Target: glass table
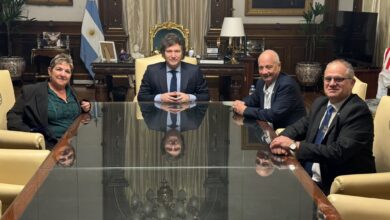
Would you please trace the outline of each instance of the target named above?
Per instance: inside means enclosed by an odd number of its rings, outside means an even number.
[[[82,114],[69,129],[34,176],[4,215],[5,219],[182,219],[338,219],[339,215],[319,189],[310,179],[294,157],[278,157],[269,153],[268,144],[275,135],[273,131],[266,122],[250,120],[234,117],[229,103],[200,103],[179,106],[159,105],[152,103],[94,103],[91,114]]]

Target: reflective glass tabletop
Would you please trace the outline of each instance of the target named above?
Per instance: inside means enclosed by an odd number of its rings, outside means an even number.
[[[11,207],[11,213],[20,213],[22,219],[197,219],[316,219],[331,215],[323,211],[331,207],[326,198],[311,181],[297,161],[292,157],[280,157],[272,155],[268,149],[268,144],[275,135],[268,123],[234,117],[229,103],[200,103],[188,105],[173,106],[150,103],[127,103],[95,103],[90,115],[84,114],[79,117],[57,145],[43,165]]]

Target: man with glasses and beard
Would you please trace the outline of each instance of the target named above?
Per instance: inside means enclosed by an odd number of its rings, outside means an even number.
[[[375,165],[373,153],[373,119],[366,103],[355,94],[351,94],[355,82],[354,77],[354,71],[351,64],[343,60],[336,60],[329,63],[326,68],[324,75],[324,91],[326,96],[317,98],[312,105],[310,113],[292,125],[287,127],[280,135],[272,141],[270,146],[272,153],[284,155],[294,152],[296,157],[311,177],[327,195],[335,176],[360,173],[370,173],[375,172]]]
[[[283,128],[293,123],[302,117],[306,115],[303,99],[298,85],[294,79],[287,74],[281,72],[281,63],[278,54],[272,50],[266,50],[261,53],[258,59],[258,71],[261,79],[257,81],[256,90],[253,94],[248,96],[242,101],[236,100],[233,104],[233,109],[236,114],[244,116],[246,118],[253,118],[257,120],[267,121],[272,125],[274,129]]]

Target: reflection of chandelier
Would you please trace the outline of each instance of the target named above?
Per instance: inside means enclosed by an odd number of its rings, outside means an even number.
[[[165,179],[161,180],[161,185],[157,192],[157,196],[152,189],[148,189],[146,193],[146,200],[143,204],[138,194],[134,193],[131,198],[132,219],[199,219],[199,199],[193,196],[187,201],[187,193],[182,189],[177,192],[176,200],[173,195],[173,191],[170,187]]]

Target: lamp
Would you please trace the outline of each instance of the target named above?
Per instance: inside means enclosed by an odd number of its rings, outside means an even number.
[[[229,44],[228,48],[232,48],[232,54],[231,63],[235,64],[239,62],[235,59],[235,49],[234,44],[232,45],[233,36],[234,37],[239,37],[240,39],[240,46],[241,48],[242,41],[241,37],[245,37],[245,33],[242,18],[238,17],[225,17],[223,22],[221,31],[220,36],[223,37],[229,37]]]

